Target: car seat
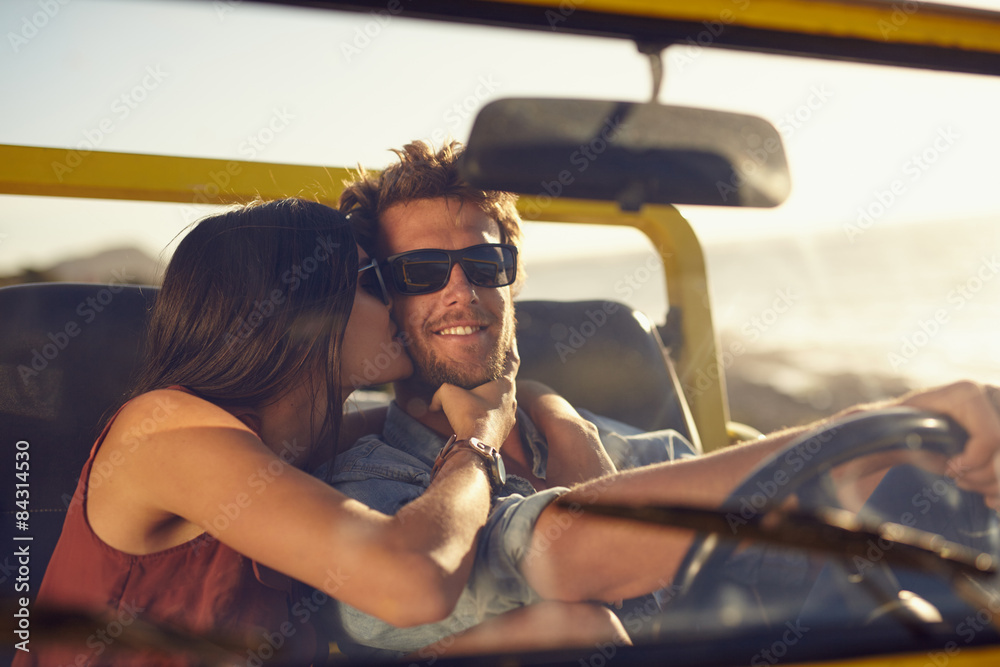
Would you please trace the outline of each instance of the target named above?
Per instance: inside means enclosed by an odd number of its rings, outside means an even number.
[[[31,591],[36,591],[58,536],[80,472],[105,421],[125,399],[130,380],[141,358],[144,325],[158,290],[145,286],[47,283],[12,286],[0,289],[0,428],[11,462],[16,443],[28,442],[30,495],[26,530],[15,532],[32,537]],[[562,302],[524,301],[516,303],[521,376],[546,383],[576,405],[646,430],[674,428],[696,443],[697,435],[672,368],[655,328],[643,315],[619,303],[603,301]],[[3,499],[4,526],[16,527],[11,493]]]

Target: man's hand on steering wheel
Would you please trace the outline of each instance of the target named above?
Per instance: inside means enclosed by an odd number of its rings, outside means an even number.
[[[948,461],[945,474],[954,479],[960,488],[982,494],[988,507],[995,510],[1000,509],[1000,484],[998,480],[998,466],[1000,462],[1000,388],[969,381],[964,381],[908,394],[898,399],[893,403],[941,413],[951,417],[967,431],[969,438],[963,452]]]

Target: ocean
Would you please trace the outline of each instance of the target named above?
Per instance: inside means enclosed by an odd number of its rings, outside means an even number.
[[[798,398],[821,395],[832,377],[852,376],[869,385],[894,388],[926,386],[966,378],[1000,383],[1000,221],[979,220],[929,224],[900,224],[817,232],[748,241],[706,244],[705,252],[713,317],[719,335],[720,351],[728,354],[727,375]],[[529,277],[520,298],[607,299],[623,301],[647,314],[656,323],[665,321],[666,297],[662,271],[650,252],[598,255],[584,259],[541,261],[528,265]]]

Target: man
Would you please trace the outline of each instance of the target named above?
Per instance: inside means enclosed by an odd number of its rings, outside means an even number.
[[[381,511],[395,514],[428,485],[433,465],[452,430],[434,404],[433,395],[444,382],[472,388],[496,376],[513,344],[514,329],[509,264],[514,261],[501,244],[517,244],[520,233],[513,195],[477,191],[459,180],[454,164],[460,150],[455,144],[435,153],[420,142],[397,151],[401,161],[374,177],[364,174],[344,192],[341,204],[381,260],[396,291],[393,315],[405,335],[416,373],[399,384],[381,438],[369,437],[339,457],[329,480],[344,492]],[[590,517],[552,503],[559,494],[574,502],[719,504],[756,463],[804,430],[798,429],[713,454],[601,476],[611,468],[599,442],[582,425],[579,437],[538,437],[531,420],[520,414],[518,426],[501,446],[509,470],[532,484],[502,489],[480,538],[475,569],[454,613],[439,624],[396,630],[341,604],[339,619],[347,636],[341,646],[359,645],[408,652],[512,609],[543,600],[616,602],[662,589],[671,578],[690,544],[691,533]],[[1000,421],[982,387],[967,383],[906,397],[897,403],[949,413],[974,436],[951,470],[962,471],[961,486],[981,492],[995,504],[998,492],[992,461],[1000,446]],[[575,415],[567,405],[554,405],[549,425],[541,429],[546,436],[571,431]],[[583,482],[569,492],[557,485]],[[477,273],[480,265],[493,265],[493,272]],[[662,435],[674,445],[676,434]]]

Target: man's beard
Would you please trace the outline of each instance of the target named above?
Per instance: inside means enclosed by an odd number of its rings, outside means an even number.
[[[474,365],[442,359],[423,337],[411,336],[408,352],[414,364],[415,372],[409,381],[416,381],[427,386],[432,391],[436,391],[442,384],[449,383],[465,389],[471,389],[499,378],[503,373],[506,366],[508,352],[513,344],[515,329],[513,314],[509,312],[503,320],[502,327],[495,346],[485,354],[485,358],[481,364]]]

